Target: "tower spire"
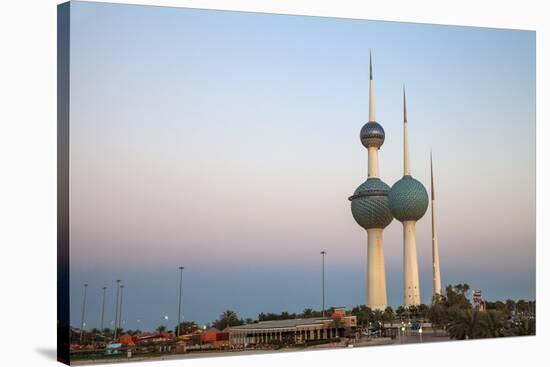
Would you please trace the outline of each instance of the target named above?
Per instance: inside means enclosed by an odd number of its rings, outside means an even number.
[[[434,182],[433,171],[433,170],[432,151],[430,149],[430,165],[431,183],[431,199],[432,201],[435,200]]]
[[[370,73],[369,88],[369,122],[374,122],[376,121],[375,116],[374,95],[374,83],[373,79],[372,60],[372,53],[373,52],[369,51],[369,69]]]
[[[430,150],[430,162],[431,184],[431,194],[432,234],[432,260],[433,282],[433,294],[434,298],[441,294],[441,283],[440,270],[439,253],[439,249],[437,229],[437,224],[435,216],[436,215],[435,202],[435,194],[434,183],[433,168],[432,153]]]
[[[373,80],[372,62],[372,53],[370,49],[369,51],[369,59],[370,57],[369,64],[370,76],[370,80]]]
[[[406,99],[405,86],[403,86],[403,115],[404,123],[407,123],[407,114],[406,103]]]
[[[404,176],[411,176],[410,158],[409,149],[408,126],[407,116],[406,103],[406,97],[405,86],[403,86],[403,111],[404,133]]]

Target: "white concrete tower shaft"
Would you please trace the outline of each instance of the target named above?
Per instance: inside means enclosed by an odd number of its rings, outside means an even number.
[[[440,273],[439,250],[438,235],[437,230],[436,213],[435,215],[436,210],[434,181],[433,168],[433,164],[432,155],[430,151],[430,162],[431,184],[431,220],[432,228],[432,260],[433,282],[433,296],[441,295],[441,282]]]
[[[385,310],[387,306],[387,298],[385,268],[384,246],[383,237],[383,228],[369,228],[367,231],[367,271],[366,294],[366,305],[373,310]],[[379,178],[378,154],[379,148],[373,146],[368,148],[368,178]],[[369,67],[370,76],[369,85],[369,122],[376,122],[375,116],[374,95],[374,87],[372,63],[372,54],[370,54]]]
[[[404,291],[404,306],[406,307],[420,304],[420,293],[419,278],[417,254],[416,235],[416,221],[403,221],[403,238],[404,244],[403,253],[404,265],[403,263]]]
[[[372,146],[368,148],[368,178],[379,178],[379,172],[378,155],[379,147]],[[369,84],[369,122],[376,122],[375,116],[374,95],[374,86],[372,64],[372,56],[370,53],[369,68],[370,75]]]
[[[387,306],[387,296],[385,270],[384,246],[383,237],[383,228],[371,228],[367,230],[367,274],[366,297],[366,305],[373,310],[385,310]]]
[[[404,306],[420,305],[420,290],[417,253],[416,234],[416,221],[411,220],[403,222],[403,240],[404,244],[403,255],[403,268]],[[408,127],[405,88],[403,86],[404,140],[404,176],[411,176],[410,157],[409,148]]]

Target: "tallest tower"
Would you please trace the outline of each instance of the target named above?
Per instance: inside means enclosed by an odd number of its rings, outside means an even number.
[[[368,149],[368,179],[358,187],[350,198],[352,214],[357,223],[367,231],[367,268],[366,291],[366,305],[374,310],[384,310],[387,306],[387,302],[383,237],[383,229],[390,224],[393,218],[389,209],[388,200],[389,186],[379,179],[378,152],[385,139],[385,131],[375,118],[374,97],[374,83],[372,65],[372,56],[370,56],[369,69],[370,73],[369,88],[369,120],[362,128],[360,132],[361,143]]]

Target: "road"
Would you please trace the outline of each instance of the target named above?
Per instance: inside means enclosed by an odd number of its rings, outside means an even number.
[[[276,350],[267,350],[253,349],[236,351],[219,351],[197,352],[185,354],[168,354],[160,356],[135,356],[131,358],[120,358],[89,360],[82,360],[72,361],[70,365],[81,365],[104,364],[126,362],[173,360],[184,359],[205,358],[229,356],[238,356],[270,353],[291,352],[300,352],[307,351],[346,348],[345,342],[336,343],[317,345],[305,348],[284,348]],[[386,338],[375,339],[369,340],[365,337],[360,340],[355,342],[354,347],[362,347],[388,345],[410,344],[421,343],[420,334],[416,331],[410,331],[404,335],[394,339]],[[435,335],[432,331],[425,331],[422,335],[422,343],[428,343],[451,340],[441,332]]]

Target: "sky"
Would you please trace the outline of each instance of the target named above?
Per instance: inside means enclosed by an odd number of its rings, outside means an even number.
[[[386,130],[386,140],[379,153],[381,178],[390,186],[403,176],[402,89],[406,85],[412,172],[429,190],[429,153],[433,150],[442,284],[468,283],[488,300],[535,298],[535,32],[526,31],[144,6],[75,2],[71,4],[70,214],[71,324],[79,326],[84,282],[89,284],[86,305],[86,328],[100,327],[102,287],[107,287],[105,327],[114,321],[116,278],[125,283],[122,318],[125,328],[153,329],[162,323],[172,328],[177,321],[179,266],[185,266],[183,281],[183,319],[202,324],[214,321],[225,309],[235,310],[241,318],[255,318],[261,312],[299,312],[305,308],[321,309],[321,249],[326,251],[326,305],[352,307],[365,302],[366,232],[353,221],[348,198],[367,177],[367,150],[360,144],[359,131],[368,118],[368,57],[372,49],[374,64],[376,119]],[[395,220],[384,231],[388,302],[395,309],[402,301],[402,224]],[[422,302],[431,303],[431,226],[429,210],[416,226]]]

